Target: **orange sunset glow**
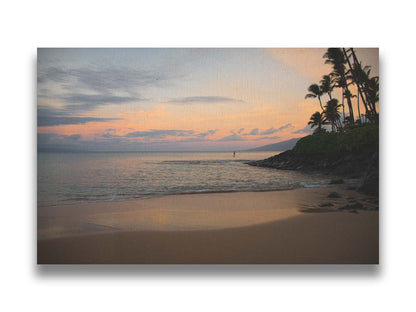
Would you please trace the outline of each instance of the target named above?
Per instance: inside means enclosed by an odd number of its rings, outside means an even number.
[[[326,49],[277,49],[38,49],[38,149],[43,150],[130,151],[214,151],[246,149],[304,136],[312,132],[307,123],[311,114],[318,110],[319,104],[315,99],[305,99],[308,86],[319,81],[323,75],[330,72],[330,65],[326,65],[322,57]],[[358,48],[356,53],[365,65],[371,65],[373,75],[378,75],[378,49]]]

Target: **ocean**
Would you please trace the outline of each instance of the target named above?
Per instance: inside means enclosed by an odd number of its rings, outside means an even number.
[[[279,152],[237,152],[234,158],[231,152],[156,152],[90,153],[49,153],[39,152],[38,157],[38,207],[72,204],[82,202],[113,201],[148,198],[176,194],[184,194],[218,192],[280,190],[301,187],[320,187],[328,183],[330,177],[318,174],[312,175],[294,171],[255,167],[244,164],[250,160],[259,160],[273,156]]]

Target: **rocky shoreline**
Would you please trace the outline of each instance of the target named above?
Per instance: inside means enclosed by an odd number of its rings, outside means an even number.
[[[273,168],[283,170],[298,170],[306,172],[317,172],[335,175],[346,179],[357,178],[361,180],[356,190],[364,193],[378,196],[379,190],[379,155],[378,151],[370,151],[350,152],[339,154],[328,155],[316,154],[303,154],[295,153],[292,149],[263,160],[253,161],[247,162],[247,165]]]

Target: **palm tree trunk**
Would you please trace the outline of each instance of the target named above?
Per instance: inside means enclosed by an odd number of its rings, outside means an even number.
[[[319,103],[322,110],[322,112],[324,112],[324,108],[323,108],[320,96],[318,96]]]
[[[343,126],[339,118],[338,120],[339,128],[342,133],[343,130]]]
[[[368,90],[368,84],[364,82],[362,86],[359,83],[358,85],[360,88],[360,93],[366,110],[366,114],[369,112],[373,113],[372,114],[376,113],[375,108],[375,103],[373,103],[369,100],[370,98],[365,90]],[[356,65],[357,66],[359,65],[358,58],[357,58],[353,49],[354,48],[350,48],[351,52],[351,54],[353,57],[354,62]],[[362,93],[364,93],[366,97],[366,100],[364,100]]]
[[[362,123],[361,119],[360,106],[360,97],[358,93],[357,96],[357,105],[359,117],[360,124]]]
[[[347,102],[349,110],[349,113],[351,121],[352,122],[354,121],[354,117],[353,108],[350,96],[345,97],[347,98]],[[346,90],[349,95],[352,94],[349,91],[348,87],[346,85]]]
[[[367,112],[368,108],[367,110],[367,104],[362,93],[362,87],[357,78],[351,64],[348,56],[346,52],[345,48],[343,48],[344,55],[348,63],[349,67],[354,79],[354,81],[357,86],[359,94],[361,97],[364,105],[366,109]],[[358,59],[357,59],[354,51],[353,48],[350,48],[351,53],[353,57],[355,65],[358,66],[359,66]]]
[[[342,100],[343,114],[343,119],[345,122],[345,113],[344,98],[344,88],[342,88],[341,92],[342,90]]]

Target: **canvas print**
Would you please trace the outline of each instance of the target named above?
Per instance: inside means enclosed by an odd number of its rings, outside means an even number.
[[[377,48],[318,48],[38,48],[37,63],[37,264],[379,264],[379,52]]]

